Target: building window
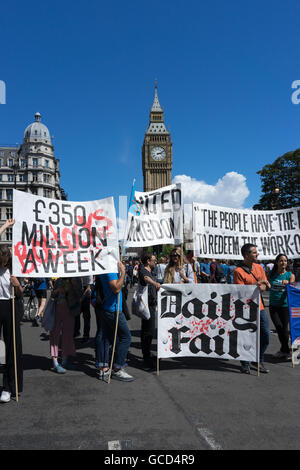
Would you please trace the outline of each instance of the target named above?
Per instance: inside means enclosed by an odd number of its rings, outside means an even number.
[[[47,160],[45,160],[45,167],[48,168],[49,168],[49,161]]]
[[[6,237],[6,241],[12,241],[12,228],[7,228],[5,233]]]
[[[38,191],[37,188],[33,188],[32,187],[31,192],[33,195],[38,195]]]
[[[19,177],[19,181],[22,182],[26,182],[27,180],[27,175],[25,174],[20,174]]]
[[[52,198],[51,197],[51,190],[47,189],[44,189],[43,192],[44,197]]]
[[[3,198],[2,193],[3,195],[3,192],[1,188],[0,190],[0,200],[4,199]]]
[[[2,174],[0,174],[0,182],[2,182]]]
[[[32,180],[33,182],[37,182],[38,180],[38,173],[37,172],[33,172],[32,175],[33,180],[32,178]]]
[[[13,197],[13,193],[12,189],[7,189],[6,192],[7,200],[12,201]]]
[[[13,166],[14,162],[14,160],[13,159],[9,159],[8,162],[8,166],[11,167]]]
[[[26,160],[25,159],[21,159],[21,163],[20,161],[21,165],[20,164],[21,168],[24,168],[26,165]]]
[[[6,209],[6,219],[12,219],[13,217],[13,208],[11,207],[7,208]]]
[[[0,151],[0,156],[4,156],[4,151]]]
[[[7,177],[8,182],[14,182],[14,175],[12,174],[8,174]]]
[[[36,167],[38,166],[38,158],[33,158],[33,166]]]

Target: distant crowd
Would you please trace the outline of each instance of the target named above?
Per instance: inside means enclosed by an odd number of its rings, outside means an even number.
[[[257,246],[251,244],[247,244],[242,247],[243,260],[239,263],[195,258],[190,251],[185,254],[181,247],[174,247],[169,256],[161,256],[157,259],[155,254],[147,252],[139,259],[128,259],[118,263],[118,273],[105,274],[93,276],[51,279],[18,279],[11,274],[12,256],[9,246],[0,246],[0,329],[5,343],[6,353],[6,362],[3,375],[3,386],[0,401],[6,403],[23,390],[22,342],[21,322],[26,312],[24,306],[35,297],[38,303],[36,315],[32,320],[33,327],[43,326],[49,333],[51,368],[55,373],[64,374],[69,370],[76,368],[76,355],[75,338],[81,338],[80,342],[87,343],[92,339],[95,350],[95,365],[99,379],[106,382],[112,379],[129,382],[135,379],[127,370],[128,353],[131,343],[131,335],[128,323],[132,314],[130,305],[127,301],[129,289],[135,289],[139,286],[148,286],[148,306],[150,318],[142,318],[140,339],[143,363],[143,368],[148,371],[155,370],[157,358],[152,354],[152,343],[155,335],[157,308],[157,294],[162,284],[203,283],[217,283],[257,285],[262,293],[270,289],[270,315],[278,334],[280,349],[276,355],[279,360],[291,360],[289,336],[289,315],[286,294],[286,285],[295,282],[298,276],[298,265],[290,262],[284,254],[278,255],[275,260],[263,264],[258,262]],[[253,365],[263,373],[269,372],[264,363],[264,354],[268,346],[270,333],[269,321],[261,295],[260,316],[260,352],[259,363]],[[91,309],[95,312],[97,331],[91,336]],[[242,373],[250,374],[251,364],[244,361],[240,363]],[[0,233],[14,223],[11,219],[0,229]],[[115,342],[114,360],[111,368],[112,346]],[[13,304],[15,311],[15,326],[13,326],[12,314]],[[13,291],[16,298],[12,303]],[[15,329],[15,342],[12,336]],[[83,316],[83,330],[81,322]],[[16,355],[16,368],[14,363]]]

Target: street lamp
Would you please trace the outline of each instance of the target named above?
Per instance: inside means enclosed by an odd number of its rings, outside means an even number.
[[[14,186],[15,190],[17,186],[17,173],[20,168],[19,164],[17,163],[15,163],[12,167],[14,174]]]

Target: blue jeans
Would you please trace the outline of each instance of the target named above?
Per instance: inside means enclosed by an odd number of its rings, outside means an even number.
[[[110,344],[113,344],[115,331],[116,317],[116,312],[102,311],[100,317],[100,328],[96,340],[96,359],[100,367],[109,367],[109,348]],[[114,358],[114,367],[117,369],[124,367],[127,355],[131,342],[131,334],[125,316],[123,312],[119,312],[119,316],[117,333],[116,346]]]
[[[269,344],[270,332],[270,330],[268,316],[265,310],[261,310],[260,313],[260,347],[259,358],[259,362],[262,363],[264,362],[264,354]],[[247,366],[249,365],[249,361],[241,361],[241,365]]]

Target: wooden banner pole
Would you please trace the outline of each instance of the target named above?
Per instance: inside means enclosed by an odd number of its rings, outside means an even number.
[[[112,370],[114,358],[116,342],[118,326],[119,316],[120,298],[120,292],[118,295],[118,303],[117,310],[116,323],[114,339],[113,347],[112,352],[111,363],[109,373],[108,383],[110,383]]]
[[[14,365],[15,379],[16,399],[17,404],[19,399],[18,396],[18,386],[17,367],[16,347],[16,342],[15,323],[15,289],[13,285],[12,288],[12,311],[13,331],[13,338],[14,358]]]

